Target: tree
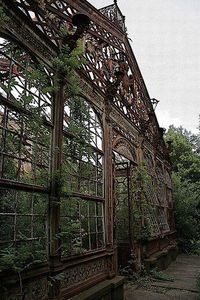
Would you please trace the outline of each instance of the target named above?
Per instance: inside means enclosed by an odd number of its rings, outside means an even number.
[[[200,132],[196,135],[195,135],[181,127],[177,128],[171,125],[164,139],[172,141],[171,152],[172,172],[173,188],[173,194],[175,209],[176,227],[180,246],[183,251],[191,251],[196,252],[200,243],[200,226],[199,222],[200,216],[200,161],[199,148]]]

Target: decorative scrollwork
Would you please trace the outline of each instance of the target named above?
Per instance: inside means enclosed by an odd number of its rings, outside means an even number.
[[[137,160],[137,156],[135,150],[131,144],[125,139],[120,137],[117,137],[113,142],[113,149],[117,152],[131,161],[135,162],[136,164]]]
[[[61,283],[61,288],[65,289],[66,288],[73,285],[83,282],[88,279],[98,274],[105,272],[107,272],[107,262],[105,258],[99,258],[99,259],[82,264],[76,266],[68,269],[64,272],[64,279]]]
[[[126,30],[125,25],[125,18],[122,14],[116,3],[112,4],[114,5],[111,5],[104,7],[100,9],[100,12],[104,15],[116,26],[117,26],[124,31]]]

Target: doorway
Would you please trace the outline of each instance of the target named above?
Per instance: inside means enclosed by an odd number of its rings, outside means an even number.
[[[130,258],[131,250],[131,230],[130,226],[131,226],[130,222],[131,218],[130,183],[130,177],[131,161],[114,151],[114,177],[115,205],[115,236],[117,244],[118,260],[118,268],[122,268],[127,265]]]

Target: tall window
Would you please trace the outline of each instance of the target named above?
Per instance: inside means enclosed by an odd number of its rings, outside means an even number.
[[[154,164],[153,156],[152,156],[151,152],[146,149],[145,148],[144,155],[144,159],[148,174],[150,179],[147,185],[146,186],[146,190],[145,192],[146,196],[147,204],[145,208],[145,213],[148,223],[149,229],[150,227],[150,232],[152,237],[160,234],[160,228],[158,218],[157,216],[159,207],[159,202],[156,191],[155,171]]]
[[[51,83],[45,82],[42,86],[43,79],[48,77],[47,71],[36,68],[36,63],[29,54],[17,45],[0,37],[0,183],[3,188],[0,189],[0,233],[1,231],[0,251],[12,251],[16,259],[23,254],[22,263],[28,263],[35,260],[44,260],[46,255],[47,223],[48,191],[47,192],[49,177],[50,161],[51,119],[51,111],[52,105],[50,93],[44,90],[44,87]]]
[[[167,197],[166,192],[165,176],[163,168],[163,165],[160,160],[156,159],[155,165],[156,173],[156,181],[157,197],[159,201],[159,207],[157,211],[158,220],[160,228],[163,234],[164,231],[165,232],[169,231],[169,227],[167,215],[168,209]]]
[[[147,167],[148,173],[150,177],[150,181],[146,189],[146,192],[148,204],[148,210],[147,214],[148,214],[149,225],[151,229],[151,235],[154,236],[169,231],[168,216],[167,218],[168,210],[168,205],[166,189],[166,181],[162,163],[157,157],[154,163],[154,161],[151,153],[150,153],[146,148],[144,154],[144,159]]]
[[[62,256],[78,254],[88,251],[102,249],[104,246],[104,202],[103,179],[103,163],[102,140],[102,129],[97,115],[89,104],[82,97],[77,97],[68,100],[64,109],[64,122],[63,133],[64,137],[63,154],[63,197],[61,203],[61,222],[62,252]]]
[[[116,210],[116,236],[118,243],[125,241],[126,242],[129,240],[130,236],[129,220],[130,208],[130,172],[131,162],[123,156],[119,154],[116,152],[114,152],[113,155],[115,163],[115,188]]]

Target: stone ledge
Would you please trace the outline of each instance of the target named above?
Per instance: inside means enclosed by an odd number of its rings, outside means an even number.
[[[166,269],[171,262],[176,259],[176,257],[178,254],[178,249],[176,245],[172,245],[154,254],[148,258],[146,259],[144,259],[144,263],[148,271],[149,270],[153,268],[157,268],[159,270],[161,270]]]

